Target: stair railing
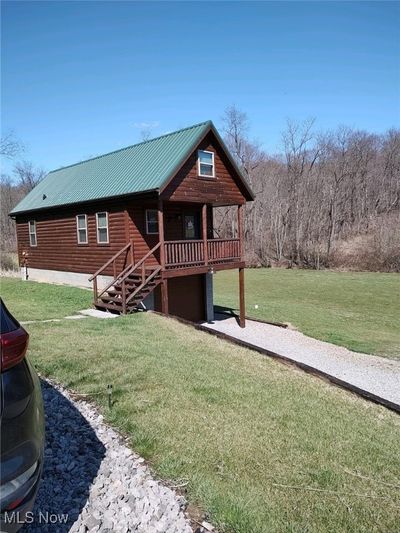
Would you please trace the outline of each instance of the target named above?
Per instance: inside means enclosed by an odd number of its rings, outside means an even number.
[[[161,266],[155,269],[146,280],[145,271],[145,266],[146,260],[156,252],[160,246],[160,243],[159,243],[151,249],[138,263],[129,265],[121,272],[108,284],[99,292],[97,286],[96,279],[98,274],[104,270],[105,266],[98,270],[89,280],[93,280],[94,286],[94,299],[95,305],[104,293],[105,293],[113,286],[117,284],[121,284],[121,292],[123,312],[125,315],[126,311],[126,305],[133,297],[131,294],[127,300],[126,295],[126,279],[136,271],[141,266],[141,272],[142,282],[139,288],[134,291],[133,295],[134,295],[157,274],[162,268]],[[109,259],[108,266],[114,258]],[[117,255],[125,251],[122,249]]]
[[[121,272],[123,272],[128,268],[132,266],[134,262],[133,245],[132,241],[126,245],[118,252],[113,256],[92,275],[89,279],[89,281],[93,281],[94,300],[96,304],[96,302],[99,296],[98,291],[97,277],[108,267],[112,264],[113,266],[113,272],[114,280],[117,276],[117,265],[116,260],[125,252],[130,253],[130,257],[131,261],[129,265]],[[104,290],[100,293],[103,294]]]
[[[160,266],[153,270],[150,275],[146,278],[145,274],[146,266],[146,260],[156,252],[160,248],[161,243],[160,242],[155,246],[137,263],[127,270],[122,276],[120,274],[118,281],[121,285],[122,311],[125,315],[127,310],[127,305],[142,288],[162,270],[162,267]],[[126,279],[139,269],[141,267],[141,275],[142,283],[130,294],[128,298],[126,292]],[[115,279],[111,285],[115,285],[116,281]]]

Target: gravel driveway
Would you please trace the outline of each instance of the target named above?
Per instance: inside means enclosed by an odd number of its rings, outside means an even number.
[[[203,327],[221,332],[265,349],[290,359],[307,365],[377,396],[400,406],[400,361],[349,351],[348,349],[308,337],[300,332],[246,319],[246,328],[240,328],[235,318],[217,314],[214,323],[203,323]]]
[[[126,446],[119,435],[103,423],[102,416],[87,402],[74,400],[65,390],[42,380],[46,417],[46,443],[44,473],[33,512],[34,522],[23,527],[26,532],[100,532],[177,533],[192,533],[192,529],[184,511],[186,503],[183,497],[179,497],[174,491],[154,480],[143,460]]]

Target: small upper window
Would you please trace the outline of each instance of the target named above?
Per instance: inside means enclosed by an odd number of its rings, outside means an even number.
[[[206,177],[215,177],[214,158],[214,153],[209,151],[198,150],[198,172],[199,176]]]
[[[158,211],[155,209],[149,209],[147,210],[146,211],[146,233],[149,234],[158,234],[159,230],[158,229]]]
[[[101,244],[105,244],[109,243],[108,217],[108,213],[106,212],[102,212],[100,213],[96,213],[97,231],[97,242]]]
[[[77,215],[76,219],[77,229],[77,234],[78,244],[88,244],[87,218],[87,215],[83,214],[81,215]]]
[[[29,236],[30,246],[37,246],[37,241],[36,226],[36,222],[34,221],[29,221]]]

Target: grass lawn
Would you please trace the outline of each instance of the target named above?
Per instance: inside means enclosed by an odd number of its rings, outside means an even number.
[[[400,274],[342,272],[275,269],[247,269],[245,274],[246,308],[247,315],[269,321],[288,322],[305,334],[318,339],[344,346],[354,351],[369,353],[400,359]],[[238,309],[238,271],[223,271],[216,274],[214,285],[216,305]]]
[[[19,321],[42,320],[56,318],[61,318],[77,312],[77,311],[91,307],[93,302],[93,294],[91,291],[63,286],[32,282],[23,282],[15,278],[9,278],[1,277],[0,281],[1,295],[6,305]]]
[[[107,420],[129,436],[132,447],[149,460],[156,473],[163,479],[187,480],[188,500],[205,511],[221,532],[251,533],[298,532],[392,532],[400,530],[400,418],[384,408],[367,402],[311,376],[245,349],[233,346],[219,339],[167,318],[147,312],[107,321],[92,319],[33,324],[28,327],[31,337],[30,356],[39,371],[92,398],[100,407]],[[13,288],[7,300],[11,310],[23,309],[20,302],[26,298],[27,284],[12,280]],[[29,297],[38,315],[47,314],[49,302],[44,302],[40,291],[31,290]],[[106,386],[113,383],[115,404],[111,412],[107,407]],[[59,291],[59,298],[53,298],[56,313],[67,288],[48,287],[49,291]]]

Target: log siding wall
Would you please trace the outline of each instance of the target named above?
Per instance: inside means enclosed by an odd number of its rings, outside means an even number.
[[[28,252],[28,265],[33,268],[86,273],[92,273],[123,247],[126,243],[124,207],[117,202],[108,202],[96,205],[84,206],[77,206],[61,209],[55,212],[35,213],[17,218],[18,257],[21,265],[23,259],[22,252]],[[108,211],[109,244],[97,244],[96,212]],[[78,214],[87,214],[88,244],[78,244],[76,218]],[[36,220],[37,242],[37,247],[31,247],[29,241],[29,232],[28,228],[29,220]],[[111,271],[105,273],[111,275]]]

